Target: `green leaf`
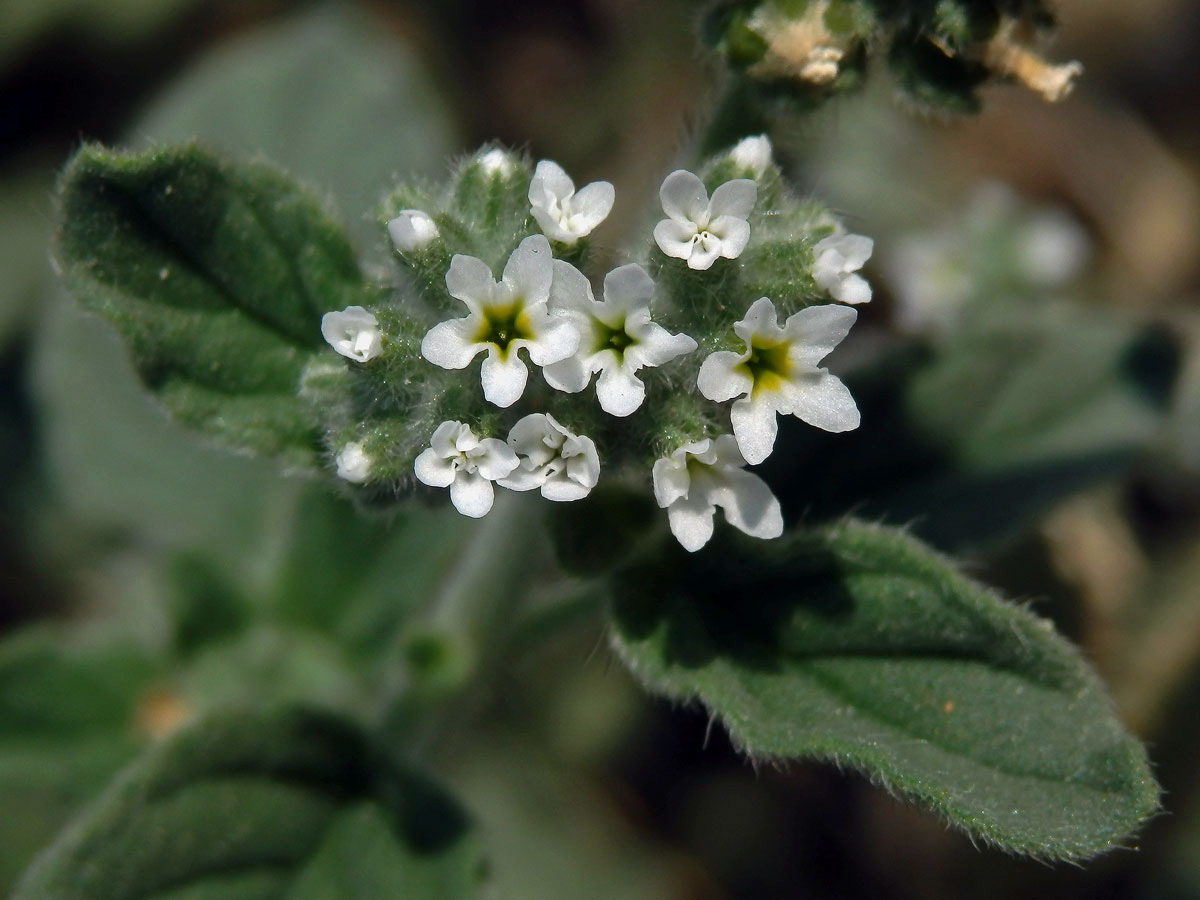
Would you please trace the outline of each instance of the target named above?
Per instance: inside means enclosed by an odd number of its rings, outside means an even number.
[[[7,895],[17,877],[33,857],[83,804],[94,796],[117,770],[135,756],[148,737],[137,728],[143,702],[151,697],[161,668],[144,652],[130,646],[83,649],[69,646],[60,632],[40,627],[17,632],[0,644],[0,808],[20,813],[0,817],[0,895]]]
[[[362,213],[374,206],[396,175],[442,177],[446,158],[458,149],[447,104],[408,46],[395,38],[390,27],[352,4],[319,4],[217,45],[157,97],[129,134],[134,141],[149,136],[159,142],[198,140],[234,158],[264,156],[333,195],[352,235],[364,248],[386,240],[385,232]],[[347,164],[347,150],[353,147],[353,164]]]
[[[288,898],[292,900],[365,899],[391,896],[425,900],[476,897],[481,869],[467,821],[456,805],[426,782],[383,761],[359,732],[338,719],[294,710],[265,713],[231,713],[199,723],[158,746],[126,772],[26,873],[13,900],[66,900],[70,898],[205,900]]]
[[[61,182],[57,257],[69,289],[85,305],[106,316],[128,342],[139,374],[177,418],[237,446],[280,457],[289,465],[310,466],[318,451],[317,438],[295,393],[302,368],[321,345],[320,315],[360,300],[365,286],[348,242],[315,201],[283,174],[263,164],[232,166],[191,145],[125,156],[90,145],[79,152],[67,169]]]
[[[620,573],[612,612],[616,650],[648,687],[669,697],[703,702],[751,757],[778,760],[813,756],[861,771],[888,789],[919,803],[972,834],[1007,850],[1050,859],[1081,859],[1116,847],[1156,809],[1158,791],[1140,744],[1123,730],[1094,674],[1048,623],[973,583],[914,540],[893,530],[851,522],[819,532],[796,534],[774,542],[717,540],[693,557],[674,547],[672,557],[641,564]]]
[[[830,435],[782,416],[779,441],[788,450],[769,459],[762,470],[786,506],[815,522],[853,513],[912,527],[915,533],[941,548],[954,551],[996,544],[1016,533],[1063,498],[1104,480],[1121,476],[1160,429],[1179,362],[1178,348],[1159,334],[1074,309],[1059,309],[977,324],[954,341],[933,347],[913,342],[846,377],[862,413],[862,427],[848,434]]]

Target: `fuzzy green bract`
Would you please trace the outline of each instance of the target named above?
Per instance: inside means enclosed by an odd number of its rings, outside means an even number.
[[[57,257],[69,290],[85,305],[107,317],[128,342],[139,374],[175,417],[237,447],[275,457],[289,467],[310,467],[319,452],[318,438],[296,393],[303,366],[321,346],[321,314],[360,301],[366,288],[347,238],[312,197],[281,172],[263,164],[231,166],[192,145],[123,156],[94,146],[83,148],[62,176]]]
[[[154,898],[177,900],[263,900],[267,898],[371,900],[382,897],[404,897],[413,900],[458,900],[478,896],[482,881],[482,867],[468,821],[456,804],[427,782],[382,760],[359,732],[341,720],[311,712],[285,709],[259,713],[230,713],[196,724],[160,745],[132,767],[34,864],[18,887],[13,900],[148,900]]]
[[[695,556],[635,564],[615,577],[612,621],[616,650],[650,689],[680,701],[700,700],[729,730],[735,743],[753,758],[778,761],[812,756],[859,770],[890,790],[923,805],[975,836],[1007,850],[1048,859],[1083,859],[1121,845],[1157,807],[1158,790],[1140,744],[1121,728],[1094,674],[1048,623],[972,582],[918,542],[895,530],[850,522],[819,531],[794,534],[773,542],[715,541]]]

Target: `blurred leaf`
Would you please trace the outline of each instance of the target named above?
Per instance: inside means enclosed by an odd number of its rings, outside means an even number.
[[[174,590],[170,598],[170,620],[173,631],[172,649],[179,657],[186,657],[206,645],[238,633],[247,625],[250,613],[249,602],[216,565],[200,552],[181,553],[168,562],[167,573]]]
[[[1162,425],[1179,351],[1153,331],[1101,319],[1081,310],[1055,310],[1006,322],[991,322],[937,346],[910,343],[846,377],[862,413],[862,427],[848,434],[829,435],[790,420],[781,420],[781,439],[789,451],[769,459],[762,469],[788,509],[814,523],[850,513],[907,527],[945,550],[973,549],[1012,536],[1063,498],[1125,471]]]
[[[210,52],[158,97],[133,131],[135,139],[156,142],[199,140],[236,158],[261,155],[289,169],[298,178],[335,197],[352,234],[366,246],[384,237],[366,215],[397,175],[439,177],[457,143],[447,112],[449,108],[403,42],[386,37],[382,26],[348,4],[323,4],[298,16],[244,35]]]
[[[928,808],[977,837],[1011,851],[1051,859],[1079,859],[1116,847],[1156,809],[1158,790],[1141,747],[1119,724],[1095,675],[1050,625],[961,576],[950,565],[901,532],[848,522],[821,532],[802,533],[774,542],[716,541],[691,558],[671,543],[671,557],[633,567],[618,574],[613,619],[616,649],[648,687],[675,699],[703,701],[750,756],[761,759],[822,758],[863,771],[885,787]]]
[[[473,748],[464,748],[466,758],[455,761],[449,778],[481,823],[480,834],[493,868],[498,895],[521,900],[598,900],[605,897],[626,900],[659,900],[666,897],[694,896],[682,888],[698,876],[678,858],[637,829],[604,786],[577,769],[556,764],[539,745],[525,745],[490,732]]]
[[[177,677],[180,692],[190,707],[203,714],[224,708],[294,703],[351,714],[365,712],[368,686],[342,647],[327,638],[295,630],[263,624],[227,640],[208,645],[180,668]]]
[[[160,666],[143,652],[130,647],[107,647],[90,650],[65,647],[61,634],[40,628],[16,633],[0,644],[0,807],[9,813],[0,817],[0,893],[6,894],[18,874],[85,801],[89,800],[119,767],[133,757],[150,735],[137,729],[140,703],[160,676]]]
[[[237,446],[275,456],[294,466],[311,465],[318,452],[316,439],[295,393],[304,364],[321,344],[320,314],[360,300],[363,283],[352,252],[338,228],[326,218],[318,205],[282,174],[264,165],[234,166],[219,161],[195,147],[166,148],[139,155],[118,155],[94,146],[82,149],[69,166],[60,184],[61,224],[56,251],[69,290],[84,304],[103,313],[128,341],[141,376],[180,420]]]
[[[37,290],[51,272],[45,248],[50,231],[49,176],[39,169],[30,169],[15,177],[0,181],[0,271],[5,273],[4,283],[0,287],[0,350],[4,349],[10,338],[31,312],[38,295]]]
[[[121,39],[133,40],[161,26],[197,0],[7,0],[4,7],[4,28],[0,30],[0,69],[45,34],[57,27],[68,27],[111,40]]]
[[[263,714],[227,714],[201,722],[156,748],[125,773],[27,872],[13,900],[104,897],[110,900],[166,895],[176,898],[333,898],[464,898],[478,896],[480,861],[466,820],[456,804],[424,781],[382,761],[358,732],[339,719],[292,710]]]

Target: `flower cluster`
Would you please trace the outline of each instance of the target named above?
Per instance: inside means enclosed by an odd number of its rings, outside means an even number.
[[[780,413],[834,433],[858,427],[858,409],[842,382],[819,364],[846,335],[857,315],[852,307],[819,302],[822,294],[851,305],[870,300],[870,287],[857,273],[872,251],[870,239],[848,234],[783,193],[767,138],[747,138],[697,173],[682,168],[667,175],[658,194],[665,217],[655,226],[649,256],[608,271],[598,294],[582,271],[592,231],[608,217],[616,197],[611,183],[595,182],[579,189],[558,164],[543,159],[535,168],[499,147],[479,154],[463,169],[449,199],[407,190],[394,195],[385,222],[393,246],[436,319],[410,338],[417,313],[409,309],[352,307],[325,315],[321,330],[332,348],[355,363],[350,370],[381,373],[372,390],[359,391],[369,416],[396,385],[419,392],[413,407],[373,430],[351,422],[335,441],[336,474],[348,482],[370,486],[400,473],[388,435],[425,427],[422,450],[407,457],[417,482],[448,489],[459,513],[479,518],[493,506],[495,485],[561,502],[583,499],[599,483],[602,450],[609,464],[640,461],[677,540],[692,552],[708,543],[717,506],[731,525],[757,538],[781,535],[783,513],[767,485],[744,467],[762,462],[773,450]],[[761,273],[779,271],[779,261],[803,265],[808,280],[764,281]],[[482,355],[478,386],[435,373],[468,369]],[[463,207],[475,191],[491,219]],[[594,379],[599,416],[583,394]],[[676,364],[704,348],[688,372]],[[503,432],[503,419],[511,408],[519,417]],[[493,250],[497,240],[512,248],[505,258]],[[542,379],[530,381],[530,365],[541,369]]]

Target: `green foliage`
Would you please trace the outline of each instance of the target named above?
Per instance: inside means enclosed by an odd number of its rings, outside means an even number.
[[[139,704],[153,688],[161,672],[150,655],[130,647],[85,649],[63,646],[63,635],[44,628],[13,635],[0,645],[0,807],[9,813],[0,817],[0,893],[7,893],[17,875],[77,809],[93,797],[115,771],[135,755],[147,736],[136,729]]]
[[[456,899],[476,896],[482,879],[480,863],[467,820],[454,802],[426,781],[384,760],[362,735],[338,719],[293,709],[260,714],[230,713],[193,725],[154,749],[123,775],[27,872],[13,900],[105,897],[114,900],[148,897],[201,898],[373,898],[385,896]]]
[[[672,544],[667,554],[632,566],[614,576],[612,618],[616,650],[649,688],[677,700],[700,700],[729,730],[735,742],[756,760],[820,757],[864,772],[883,786],[937,812],[950,822],[1003,849],[1049,859],[1080,859],[1116,847],[1156,809],[1158,790],[1141,747],[1118,723],[1093,673],[1049,624],[970,581],[918,543],[898,532],[848,522],[820,532],[799,533],[775,542],[715,541],[691,558]]]
[[[782,500],[814,523],[854,512],[911,528],[943,549],[960,550],[993,544],[1016,533],[1063,498],[1127,470],[1160,429],[1179,362],[1178,348],[1160,333],[1063,306],[1022,310],[1020,317],[989,316],[962,330],[954,340],[907,345],[846,376],[863,416],[863,426],[849,434],[832,436],[784,422],[780,436],[793,450],[786,462],[770,458],[762,469]]]
[[[86,305],[104,314],[129,342],[139,374],[178,419],[236,446],[276,456],[289,466],[311,466],[318,453],[317,440],[295,395],[302,366],[321,345],[320,320],[322,313],[360,300],[364,285],[346,238],[311,197],[278,171],[261,164],[236,167],[221,163],[197,147],[187,146],[122,156],[93,146],[82,149],[62,176],[57,256],[70,291]]]
[[[235,159],[264,156],[335,199],[350,233],[364,250],[382,245],[386,237],[363,212],[377,203],[382,188],[400,173],[407,176],[442,176],[446,156],[455,150],[454,129],[445,103],[407,45],[394,39],[352,4],[315,4],[311,9],[243,35],[207,54],[157,97],[129,134],[134,141],[149,135],[158,144],[196,140]],[[347,164],[347,148],[353,144],[353,164]]]

